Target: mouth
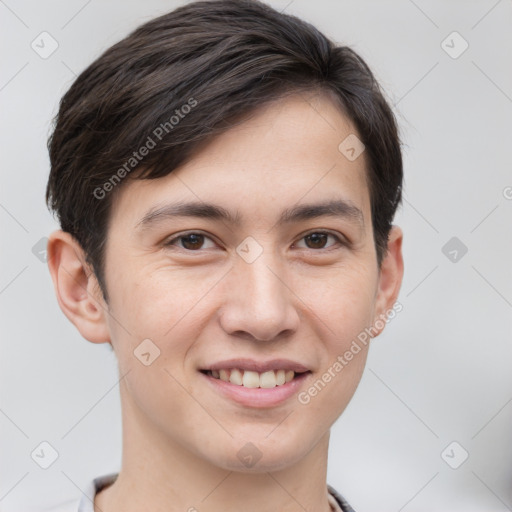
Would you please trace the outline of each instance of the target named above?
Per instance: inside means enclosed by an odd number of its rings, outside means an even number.
[[[281,405],[298,392],[312,372],[306,366],[284,359],[265,362],[258,362],[247,359],[238,359],[216,363],[207,368],[200,369],[200,373],[204,375],[206,382],[217,394],[245,407],[254,408],[267,408]]]
[[[292,370],[279,369],[260,372],[238,368],[223,368],[219,370],[201,370],[201,372],[211,377],[231,384],[248,388],[258,388],[269,389],[285,385],[293,380],[306,373],[311,373],[308,371],[296,372]]]

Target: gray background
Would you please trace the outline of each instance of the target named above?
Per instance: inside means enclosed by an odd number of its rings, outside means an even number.
[[[401,0],[388,1],[276,0],[269,4],[307,19],[340,43],[349,44],[369,62],[394,106],[403,131],[405,165],[405,201],[395,220],[404,230],[405,277],[399,299],[404,308],[373,343],[365,375],[353,400],[332,431],[328,481],[348,498],[357,511],[512,511],[512,331],[512,174],[511,170],[512,68],[512,2],[508,0],[451,1]],[[0,88],[2,162],[1,168],[0,217],[2,240],[0,267],[1,346],[0,459],[0,511],[28,511],[78,495],[90,478],[119,469],[121,442],[120,410],[115,358],[108,348],[87,343],[61,313],[56,301],[47,267],[31,250],[57,226],[45,208],[44,191],[49,168],[45,142],[59,100],[74,78],[99,53],[141,23],[184,2],[162,1],[68,1],[0,0],[2,58]],[[30,456],[43,440],[49,442],[60,455],[45,471]],[[56,51],[44,60],[30,45],[45,30],[59,43]],[[442,249],[453,236],[456,245]],[[470,46],[460,56],[465,40]]]

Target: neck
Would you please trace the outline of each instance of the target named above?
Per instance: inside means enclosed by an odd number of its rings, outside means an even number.
[[[249,512],[301,512],[305,510],[313,512],[327,512],[331,510],[328,503],[326,485],[329,430],[305,457],[289,467],[257,473],[231,471],[218,467],[165,436],[163,432],[153,425],[148,425],[131,404],[124,401],[123,406],[123,456],[121,469],[116,482],[97,495],[94,503],[96,512],[138,512],[145,509],[154,512],[224,512],[228,510],[243,510]]]

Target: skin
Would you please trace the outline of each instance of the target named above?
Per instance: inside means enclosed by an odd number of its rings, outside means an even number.
[[[123,419],[123,460],[118,480],[96,496],[95,507],[103,512],[167,511],[303,511],[328,511],[326,476],[329,430],[350,401],[361,378],[367,354],[367,345],[306,405],[299,403],[296,394],[277,406],[263,408],[245,407],[219,394],[198,370],[220,360],[239,357],[262,360],[285,357],[303,363],[311,372],[298,391],[307,390],[350,346],[353,339],[395,304],[403,278],[402,230],[393,225],[385,258],[378,269],[372,228],[365,154],[350,162],[338,149],[339,143],[356,130],[325,93],[294,94],[272,105],[205,145],[191,161],[162,179],[126,181],[114,203],[106,248],[106,284],[110,302],[104,302],[93,272],[87,267],[82,249],[69,234],[57,230],[49,240],[49,265],[60,307],[85,338],[94,343],[111,343],[118,358]],[[140,221],[151,209],[179,201],[211,202],[241,216],[239,225],[209,218],[186,217],[166,218],[141,228]],[[323,202],[340,198],[361,210],[363,222],[341,216],[325,216],[284,224],[276,223],[282,211],[297,205]],[[161,355],[147,367],[132,354],[142,340],[149,338],[158,346]],[[235,250],[248,235],[254,238],[264,252],[249,264]],[[236,453],[250,441],[263,454],[256,464],[246,468]],[[205,235],[205,239],[176,238],[171,246],[164,243],[191,231]],[[333,236],[313,240],[305,235],[327,231]]]

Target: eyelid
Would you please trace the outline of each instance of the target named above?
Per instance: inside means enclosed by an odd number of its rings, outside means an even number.
[[[301,241],[310,234],[323,234],[330,235],[336,239],[339,246],[346,246],[350,244],[350,241],[345,237],[339,233],[324,229],[313,229],[303,233],[298,236],[297,241]],[[181,238],[194,234],[199,234],[219,245],[219,244],[214,237],[200,230],[190,230],[175,234],[170,238],[165,239],[163,243],[164,247],[175,246],[174,242],[178,241]],[[305,247],[307,248],[299,248],[318,252],[329,250],[331,247],[323,249],[312,249]],[[193,251],[178,247],[178,248],[190,253],[195,252],[199,252],[202,250],[200,249]],[[293,242],[294,246],[297,242]]]
[[[297,240],[301,241],[309,235],[314,234],[321,234],[330,235],[335,238],[338,243],[338,245],[343,246],[348,246],[350,243],[350,241],[340,233],[324,229],[312,229],[300,235]],[[305,248],[315,252],[319,252],[328,250],[332,248],[333,246],[323,249],[313,249]]]
[[[321,228],[317,228],[315,229],[311,229],[298,236],[302,238],[311,234],[317,233],[324,234],[329,234],[334,236],[338,238],[342,241],[344,240],[348,242],[348,239],[343,235],[337,231],[329,230],[331,229]]]
[[[200,230],[191,230],[189,231],[181,232],[174,235],[170,238],[164,239],[163,244],[164,247],[175,246],[174,242],[178,241],[181,238],[187,237],[187,236],[195,234],[201,235],[219,245],[217,241],[210,235],[205,233]],[[201,250],[193,251],[189,250],[179,247],[178,248],[188,252],[198,252]]]

